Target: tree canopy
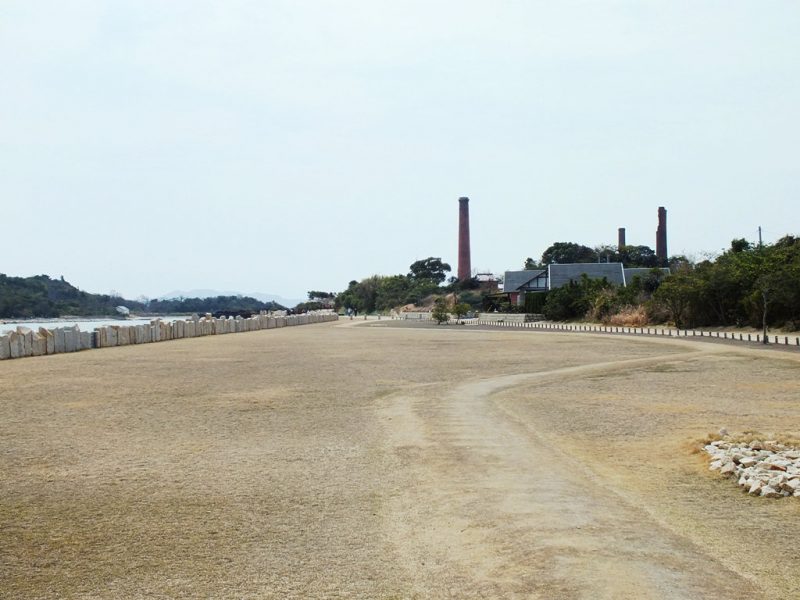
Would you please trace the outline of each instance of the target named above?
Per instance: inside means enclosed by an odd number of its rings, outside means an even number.
[[[450,272],[451,268],[449,264],[442,262],[441,258],[435,257],[430,257],[425,259],[416,261],[410,265],[408,276],[417,280],[429,280],[440,284],[446,280],[446,273]]]
[[[800,326],[800,240],[792,236],[785,236],[772,245],[754,245],[742,239],[733,240],[729,249],[713,261],[707,259],[690,269],[684,269],[666,278],[654,296],[669,309],[672,320],[685,326],[716,325],[750,325],[756,327],[784,325],[795,329]]]
[[[572,263],[578,263],[597,262],[598,256],[595,250],[586,246],[570,242],[556,242],[546,249],[542,255],[541,262],[544,266],[555,263],[563,264]]]
[[[435,256],[411,264],[407,275],[396,275],[386,276],[374,275],[359,281],[351,280],[347,289],[336,295],[336,308],[354,309],[360,312],[382,312],[407,304],[420,304],[432,295],[450,292],[463,292],[463,297],[470,307],[476,306],[480,307],[483,303],[484,295],[477,291],[481,284],[474,277],[464,281],[452,280],[445,286],[440,285],[445,281],[446,273],[450,271],[450,265]]]

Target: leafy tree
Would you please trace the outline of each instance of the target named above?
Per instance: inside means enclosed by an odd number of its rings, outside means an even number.
[[[337,309],[341,308],[357,310],[361,310],[361,301],[359,296],[356,292],[356,289],[359,284],[356,280],[351,280],[348,285],[347,289],[337,295],[335,305]]]
[[[450,318],[450,313],[447,301],[444,297],[438,297],[435,301],[431,316],[439,324],[446,323]]]
[[[567,285],[549,291],[543,306],[543,313],[547,319],[560,321],[584,317],[592,307],[598,295],[604,290],[613,289],[614,286],[605,279],[590,279],[586,274],[582,274],[580,281],[572,281]]]
[[[526,293],[524,300],[524,311],[529,314],[539,314],[543,313],[543,309],[547,296],[548,292],[534,292],[530,293]]]
[[[456,315],[457,323],[470,311],[470,305],[464,302],[460,302],[452,305],[452,313]]]
[[[748,251],[752,248],[751,244],[744,238],[738,238],[732,240],[731,245],[731,252],[736,253]]]
[[[466,291],[460,294],[459,299],[460,302],[468,305],[470,310],[481,310],[484,306],[486,297],[488,296],[488,292],[481,293],[476,291]]]
[[[321,303],[317,302],[310,302],[302,302],[295,305],[292,310],[296,313],[302,313],[307,311],[311,311],[320,310],[327,307]]]
[[[426,259],[416,261],[409,266],[410,270],[408,276],[416,280],[430,280],[440,284],[446,280],[446,273],[452,271],[449,264],[442,262],[441,258],[435,257],[430,257]]]
[[[256,313],[262,310],[277,310],[286,308],[274,302],[265,303],[251,297],[241,296],[218,296],[207,298],[179,298],[156,300],[151,300],[148,306],[149,311],[157,314],[196,313],[200,314],[209,313]]]
[[[682,272],[667,277],[654,294],[654,298],[662,304],[667,310],[671,319],[679,329],[690,325],[687,321],[689,311],[693,303],[696,303],[699,297],[698,280],[690,273]]]
[[[314,291],[308,291],[307,293],[309,301],[329,299],[335,298],[336,294],[332,292]]]
[[[617,246],[607,245],[599,245],[594,248],[595,255],[598,257],[599,262],[620,262],[619,252]]]
[[[792,320],[797,313],[797,304],[800,299],[798,277],[800,277],[800,241],[792,236],[786,236],[772,246],[760,246],[749,252],[739,251],[736,256],[749,255],[754,266],[750,266],[749,272],[754,279],[750,300],[757,306],[761,315],[761,325],[763,333],[763,342],[767,344],[768,318],[771,312],[778,312],[778,321]]]
[[[684,265],[664,280],[655,294],[655,299],[668,309],[676,324],[706,325],[749,324],[766,330],[767,326],[784,324],[796,328],[800,314],[800,243],[793,236],[786,236],[773,245],[756,246],[744,239],[733,239],[730,249],[714,260],[706,260],[693,267]]]
[[[535,262],[531,257],[527,257],[524,262],[523,269],[526,270],[537,270],[543,268],[543,264]]]
[[[480,288],[480,283],[476,276],[464,279],[459,279],[452,276],[449,280],[448,290],[455,292],[470,290],[475,290]]]
[[[549,291],[543,309],[543,313],[548,320],[558,321],[562,321],[575,318],[584,315],[589,306],[583,306],[584,294],[577,282],[572,281],[566,285]]]
[[[376,295],[376,308],[381,311],[389,309],[396,306],[409,303],[409,299],[413,297],[412,291],[413,287],[413,283],[408,277],[401,275],[380,278]]]
[[[653,249],[647,246],[641,245],[637,246],[627,245],[618,249],[618,261],[623,263],[627,267],[640,267],[651,268],[658,267],[658,259]]]
[[[378,275],[374,275],[364,279],[355,286],[354,292],[357,299],[358,311],[365,313],[371,313],[375,311],[377,295],[380,284],[382,278]]]
[[[683,255],[674,255],[668,258],[668,267],[672,273],[683,271],[691,270],[694,265],[690,259]]]
[[[572,263],[577,263],[596,262],[598,258],[597,253],[591,248],[579,244],[568,242],[556,242],[546,249],[542,255],[541,262],[544,266],[555,263],[563,264]]]

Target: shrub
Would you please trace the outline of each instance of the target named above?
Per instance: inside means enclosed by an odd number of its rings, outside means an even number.
[[[610,315],[606,322],[611,325],[622,326],[640,327],[648,324],[649,320],[646,309],[642,304],[635,306],[628,306],[622,307],[619,311],[614,314]]]

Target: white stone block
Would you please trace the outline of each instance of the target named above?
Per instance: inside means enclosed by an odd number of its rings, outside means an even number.
[[[37,332],[31,332],[31,356],[41,356],[46,354],[46,339]]]
[[[87,331],[88,332],[80,332],[80,350],[87,350],[92,348],[92,333]]]
[[[78,350],[79,342],[79,329],[64,328],[65,344],[65,352],[74,352]]]
[[[54,338],[54,353],[61,353],[65,352],[66,345],[65,334],[65,330],[61,328],[57,328],[53,330]]]
[[[28,328],[18,328],[18,332],[21,336],[23,348],[22,349],[22,356],[32,356],[33,352],[33,331]]]
[[[19,333],[13,331],[8,333],[10,350],[9,357],[12,358],[19,358],[23,356],[24,344],[22,337]]]
[[[38,332],[42,338],[44,343],[45,349],[45,354],[54,354],[54,337],[52,331],[45,328],[41,327]]]

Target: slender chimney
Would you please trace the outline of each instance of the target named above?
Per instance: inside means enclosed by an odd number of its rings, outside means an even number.
[[[459,237],[458,260],[458,279],[462,281],[469,279],[471,276],[471,259],[470,244],[469,221],[469,209],[468,205],[469,201],[469,197],[459,197]]]
[[[626,245],[626,229],[623,227],[619,228],[618,229],[618,249],[620,249]]]
[[[656,234],[656,256],[660,266],[666,266],[668,258],[667,247],[667,210],[663,207],[658,207],[658,226]]]

